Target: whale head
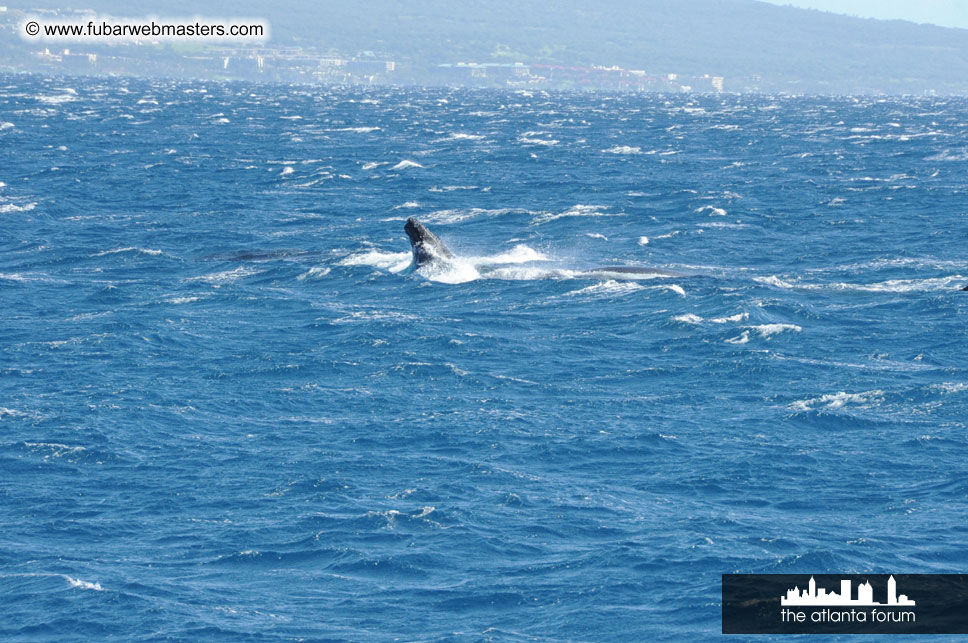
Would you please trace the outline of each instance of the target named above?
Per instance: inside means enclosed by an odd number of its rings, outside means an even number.
[[[407,219],[404,229],[411,243],[414,261],[417,267],[436,261],[450,259],[454,256],[438,237],[424,225],[416,219],[412,217]]]

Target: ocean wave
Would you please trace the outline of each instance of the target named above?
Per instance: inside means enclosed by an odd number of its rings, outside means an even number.
[[[768,339],[774,335],[787,331],[798,333],[802,331],[802,327],[794,324],[784,323],[774,323],[770,324],[766,324],[754,325],[749,328],[759,333],[761,337]]]
[[[333,128],[324,131],[337,132],[369,133],[382,130],[377,126],[358,126],[356,127]]]
[[[412,314],[398,311],[377,309],[360,310],[352,311],[347,315],[334,319],[333,323],[339,324],[356,323],[362,323],[376,321],[412,322],[420,319]]]
[[[358,253],[345,257],[336,263],[340,265],[345,266],[370,266],[378,268],[390,270],[392,272],[399,272],[409,267],[412,261],[412,252],[387,252],[376,250],[370,250]]]
[[[764,277],[758,276],[753,278],[753,281],[764,284],[786,289],[792,289],[797,286],[774,275]]]
[[[72,587],[97,591],[105,591],[99,582],[90,582],[70,577],[65,575],[64,578],[69,582]]]
[[[518,244],[509,251],[490,256],[472,257],[467,259],[478,266],[497,264],[524,263],[538,261],[545,261],[549,258],[542,253],[524,244]]]
[[[331,269],[327,267],[313,267],[306,272],[297,276],[297,280],[303,281],[309,279],[317,279],[325,276],[330,273]]]
[[[703,323],[703,317],[690,313],[678,315],[673,317],[674,321],[679,321],[685,323],[696,325]]]
[[[399,162],[390,169],[397,171],[412,168],[423,168],[424,166],[417,162],[406,159]]]
[[[0,214],[4,214],[18,212],[27,212],[33,210],[37,204],[36,202],[32,202],[21,205],[18,205],[10,203],[0,205]]]
[[[964,161],[968,161],[968,150],[964,149],[955,151],[955,150],[946,149],[936,154],[924,158],[925,161],[939,161],[943,162]]]
[[[968,383],[964,382],[947,382],[939,384],[932,385],[932,388],[939,390],[946,394],[950,394],[968,391]]]
[[[502,216],[510,214],[533,214],[532,212],[515,208],[501,208],[495,209],[475,208],[438,210],[434,211],[422,216],[421,219],[428,223],[441,224],[451,224],[479,218],[489,218]]]
[[[261,272],[253,268],[246,266],[241,266],[234,269],[188,278],[183,281],[190,282],[200,281],[215,284],[222,284],[236,281],[242,278],[256,274]]]
[[[749,313],[744,312],[728,316],[704,319],[704,318],[695,314],[689,313],[684,314],[673,317],[674,320],[697,325],[706,322],[717,324],[738,323],[748,320]]]
[[[460,284],[478,280],[482,277],[476,266],[470,261],[459,259],[449,261],[426,264],[416,271],[422,276],[432,281],[449,284]]]
[[[900,279],[866,284],[856,283],[833,283],[824,285],[824,287],[836,290],[844,290],[866,292],[889,292],[893,293],[922,292],[944,290],[949,290],[956,286],[963,285],[966,279],[963,275],[955,275],[947,277],[916,279]]]
[[[731,344],[745,344],[749,342],[751,338],[751,332],[758,333],[762,339],[770,340],[773,336],[787,331],[797,333],[802,332],[802,327],[794,324],[782,323],[773,323],[748,326],[747,330],[743,330],[739,336],[724,340]]]
[[[557,145],[559,141],[555,139],[542,139],[525,136],[519,136],[517,140],[522,144],[529,145],[548,146],[548,147]]]
[[[163,251],[159,250],[135,247],[124,247],[122,248],[118,248],[101,251],[91,256],[97,257],[121,253],[127,253],[131,252],[155,256],[163,255]]]
[[[623,281],[607,280],[583,288],[568,292],[563,296],[593,296],[597,297],[619,295],[623,295],[638,291],[645,289],[645,287],[634,281]]]
[[[854,405],[867,406],[876,404],[883,401],[884,390],[874,390],[860,393],[847,393],[842,391],[834,394],[826,394],[816,398],[794,401],[789,405],[791,409],[799,411],[809,411],[821,409],[826,410],[838,410],[847,405]]]
[[[590,217],[617,216],[604,211],[608,210],[608,206],[599,205],[577,204],[563,211],[555,213],[541,213],[534,217],[534,223],[539,224],[546,223],[563,218],[574,217]]]
[[[639,155],[643,153],[640,147],[626,146],[620,146],[616,145],[616,146],[602,150],[603,153],[622,155]]]
[[[513,281],[533,281],[547,279],[574,279],[581,275],[580,271],[542,266],[529,266],[515,265],[488,269],[485,274],[486,278]]]
[[[38,101],[45,104],[54,105],[59,105],[77,100],[76,92],[72,93],[66,92],[63,94],[45,95],[41,94],[34,96]]]
[[[480,189],[475,185],[445,185],[443,186],[434,186],[428,189],[428,192],[445,193],[463,190],[475,190]],[[486,187],[484,191],[488,190]]]
[[[700,214],[707,212],[709,212],[709,216],[726,216],[727,214],[726,210],[722,208],[717,207],[710,205],[705,205],[695,209],[695,213]]]
[[[944,291],[953,289],[964,285],[968,278],[959,274],[943,277],[904,279],[896,279],[879,282],[865,283],[838,282],[822,283],[792,283],[776,276],[760,277],[754,277],[753,281],[785,289],[846,291],[851,292],[871,292],[898,293]]]
[[[443,137],[431,141],[431,143],[436,143],[452,141],[465,141],[463,140],[472,141],[483,140],[485,136],[461,132],[455,132]]]

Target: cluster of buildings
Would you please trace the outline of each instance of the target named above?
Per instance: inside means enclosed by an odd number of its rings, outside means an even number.
[[[496,63],[463,63],[438,65],[429,75],[432,84],[486,87],[507,87],[549,89],[570,89],[636,91],[685,91],[722,92],[724,88],[724,78],[720,76],[682,77],[676,74],[655,75],[642,70],[631,70],[613,66],[580,66],[541,64],[526,64],[519,62],[514,64]]]
[[[513,63],[470,62],[427,64],[395,60],[370,52],[348,57],[337,52],[298,47],[232,46],[216,43],[157,41],[60,43],[24,40],[19,32],[28,13],[0,8],[0,70],[41,72],[56,75],[126,75],[319,84],[409,85],[506,88],[682,92],[723,92],[725,80],[719,76],[684,77],[676,74],[655,74],[616,67]],[[77,22],[88,17],[86,12],[37,10],[29,13],[64,22]]]

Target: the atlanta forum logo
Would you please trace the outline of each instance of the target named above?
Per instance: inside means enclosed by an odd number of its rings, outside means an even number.
[[[904,594],[898,594],[896,581],[892,574],[887,581],[886,602],[874,601],[874,590],[868,580],[857,586],[856,598],[853,597],[852,581],[848,579],[840,580],[840,591],[828,591],[823,587],[818,588],[815,579],[811,575],[806,588],[801,589],[797,586],[787,590],[786,595],[780,597],[781,609],[780,616],[783,623],[802,623],[808,620],[815,623],[912,623],[916,621],[916,613],[912,610],[898,609],[916,606],[916,602]],[[794,607],[807,608],[807,610],[789,609]]]

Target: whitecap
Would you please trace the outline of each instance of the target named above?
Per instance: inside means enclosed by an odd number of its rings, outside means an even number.
[[[471,208],[469,209],[460,209],[440,210],[429,213],[423,217],[428,223],[447,224],[456,223],[480,217],[494,217],[501,216],[512,213],[529,213],[528,211],[509,208],[492,209],[478,208]]]
[[[418,270],[419,274],[432,281],[451,284],[458,284],[478,280],[481,276],[474,264],[468,261],[460,259],[456,259],[451,261],[430,263],[420,267]]]
[[[124,247],[99,252],[92,256],[97,257],[120,253],[134,252],[144,254],[155,256],[162,255],[164,251],[146,248],[130,247]]]
[[[73,587],[98,591],[105,591],[98,581],[93,583],[73,578],[69,576],[65,576],[65,578],[70,584]]]
[[[774,335],[785,331],[798,332],[802,332],[802,327],[794,324],[782,323],[775,323],[771,324],[764,324],[751,326],[750,328],[758,332],[764,338],[768,339]]]
[[[603,282],[599,282],[590,286],[566,293],[565,296],[585,296],[606,297],[616,295],[623,295],[644,289],[645,287],[634,281],[624,281],[608,280]]]
[[[968,390],[968,383],[962,382],[955,383],[944,383],[932,385],[932,388],[939,390],[946,394],[950,394]]]
[[[711,323],[717,324],[736,323],[744,321],[748,318],[748,313],[743,312],[729,316],[705,319],[697,315],[689,313],[674,317],[675,320],[693,324],[698,324],[707,321]]]
[[[476,265],[505,264],[516,263],[524,263],[536,261],[545,261],[549,258],[542,253],[524,244],[518,244],[509,251],[495,255],[480,257],[471,257],[467,259]]]
[[[540,224],[567,217],[589,217],[614,216],[602,211],[608,209],[607,206],[595,205],[577,204],[560,213],[542,213],[535,217],[534,222]]]
[[[838,290],[852,290],[864,292],[885,292],[898,293],[948,290],[955,286],[961,286],[967,278],[960,275],[954,275],[949,277],[937,278],[913,279],[901,279],[867,284],[847,283],[831,283],[827,287]]]
[[[381,130],[381,128],[377,126],[361,126],[359,127],[355,127],[335,128],[326,131],[346,132],[363,133],[368,133]]]
[[[661,285],[655,286],[650,286],[651,289],[657,289],[666,290],[677,293],[679,295],[684,297],[686,294],[685,290],[677,284],[665,284]]]
[[[460,132],[452,133],[445,137],[434,140],[432,143],[436,143],[449,141],[470,140],[474,141],[484,139],[484,136]]]
[[[553,139],[541,139],[525,136],[519,136],[517,140],[522,144],[531,145],[552,146],[557,145],[560,141]]]
[[[400,272],[410,266],[412,258],[411,252],[385,252],[377,250],[371,250],[354,254],[346,257],[338,262],[339,265],[348,266],[370,266],[378,268],[390,270],[392,272]]]
[[[757,282],[781,288],[790,289],[797,287],[793,284],[783,280],[776,276],[771,275],[766,277],[754,277],[753,280]]]
[[[301,281],[308,279],[317,279],[325,276],[330,273],[330,268],[326,267],[312,267],[306,272],[298,276],[297,279]]]
[[[350,312],[347,316],[341,317],[333,320],[333,323],[338,323],[342,324],[375,321],[389,321],[410,322],[417,321],[419,318],[412,314],[395,311],[379,310],[368,309],[370,310],[359,310]]]
[[[643,153],[640,147],[626,146],[622,146],[614,146],[610,148],[602,150],[603,153],[622,155],[638,155]]]
[[[0,205],[0,214],[4,214],[18,212],[25,212],[33,210],[36,206],[36,202],[31,203],[27,203],[23,205],[9,204]]]
[[[446,185],[444,186],[436,186],[432,187],[427,191],[434,192],[451,192],[461,190],[475,190],[479,188],[474,185]]]
[[[679,315],[672,318],[676,321],[679,321],[685,323],[696,325],[700,324],[703,320],[703,318],[697,315],[690,313]]]
[[[724,209],[712,206],[713,205],[706,205],[698,208],[694,211],[698,214],[701,214],[708,211],[710,216],[726,216],[727,213]]]
[[[709,319],[710,322],[720,324],[729,323],[731,322],[736,323],[747,320],[749,316],[749,313],[743,312],[744,313],[739,313],[729,316]]]
[[[259,273],[258,270],[245,266],[241,266],[233,269],[185,279],[185,281],[200,281],[215,284],[220,284],[234,281],[244,277]]]
[[[796,401],[790,404],[790,408],[800,411],[808,411],[820,408],[827,410],[838,410],[849,404],[864,405],[869,405],[881,402],[884,391],[879,389],[860,393],[847,393],[842,391],[834,394],[826,394],[816,398]]]
[[[417,162],[405,159],[406,160],[401,161],[392,167],[391,170],[401,170],[411,168],[423,168],[423,166]]]
[[[488,270],[485,276],[490,279],[498,279],[520,281],[529,281],[545,279],[572,279],[581,276],[580,272],[572,270],[545,267],[541,266],[513,265],[515,266],[504,266]]]

